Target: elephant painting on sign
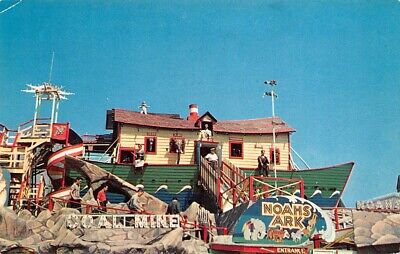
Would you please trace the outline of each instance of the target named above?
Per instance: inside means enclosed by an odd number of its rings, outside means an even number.
[[[247,240],[251,240],[255,241],[264,238],[266,234],[266,227],[264,223],[261,220],[252,218],[243,225],[242,231],[245,239]]]

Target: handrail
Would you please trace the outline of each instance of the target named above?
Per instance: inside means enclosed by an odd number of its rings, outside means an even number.
[[[111,150],[111,148],[119,139],[119,138],[118,136],[115,140],[106,150],[101,156],[99,159],[100,162],[101,160],[109,150],[110,148]]]
[[[56,197],[50,197],[49,203],[50,201],[51,203],[53,198],[54,199],[62,202],[67,204],[71,203],[75,204],[79,204],[84,207],[86,212],[87,212],[94,208],[101,209],[112,210],[116,211],[120,211],[132,213],[133,210],[120,208],[110,207],[98,205],[94,205],[80,202],[62,198]],[[154,214],[147,212],[136,212],[137,214],[152,215]]]
[[[185,222],[181,221],[181,226],[185,232],[186,231],[194,230],[196,231],[201,230],[201,231],[203,235],[204,242],[208,243],[209,242],[208,233],[209,231],[212,235],[212,230],[217,230],[217,234],[219,229],[223,231],[223,235],[228,235],[228,228],[226,227],[210,225],[208,226],[200,225],[195,222],[194,223],[186,221]],[[188,225],[195,227],[191,229],[186,229],[185,226]]]
[[[346,221],[343,220],[347,217],[352,221],[352,216],[351,212],[353,209],[348,208],[334,207],[332,208],[324,208],[323,210],[327,211],[327,212],[331,218],[335,225],[335,229],[338,230],[349,228],[345,226],[348,225],[352,225],[352,222]],[[349,214],[345,214],[344,210],[349,212]]]
[[[222,169],[226,166],[229,170],[230,173],[233,173],[234,177],[234,178],[238,177],[242,179],[244,179],[246,178],[242,173],[240,169],[241,168],[236,167],[234,164],[229,161],[225,159],[222,162]],[[225,170],[221,170],[223,171]]]
[[[19,126],[18,124],[18,128],[22,128],[21,127],[26,125],[30,123],[33,123],[34,121],[34,119],[30,119],[32,120],[29,120],[20,124]],[[36,121],[45,120],[51,120],[51,118],[37,118]]]

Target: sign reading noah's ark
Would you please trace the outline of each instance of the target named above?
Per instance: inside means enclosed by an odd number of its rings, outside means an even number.
[[[294,196],[277,196],[259,200],[248,208],[240,217],[234,229],[233,242],[238,243],[266,244],[288,246],[298,246],[306,244],[315,234],[320,234],[323,239],[329,242],[333,241],[335,237],[335,231],[333,223],[327,214],[315,204],[307,200]]]

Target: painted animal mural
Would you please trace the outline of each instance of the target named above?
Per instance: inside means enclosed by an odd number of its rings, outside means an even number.
[[[302,230],[304,231],[302,231],[306,236],[311,235],[316,223],[317,217],[317,215],[315,214],[313,214],[312,218],[309,220],[308,225],[305,229]]]
[[[292,232],[291,234],[291,238],[292,238],[294,242],[300,242],[303,235],[303,231],[299,230],[295,231],[297,232]]]
[[[243,235],[246,240],[252,240],[256,241],[265,237],[266,233],[266,228],[265,224],[261,220],[252,218],[244,224],[242,229]]]
[[[270,240],[278,242],[283,242],[283,240],[285,237],[285,233],[288,234],[288,232],[283,230],[278,227],[279,228],[269,228],[267,232],[267,236]]]

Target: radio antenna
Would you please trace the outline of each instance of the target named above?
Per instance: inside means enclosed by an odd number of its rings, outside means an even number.
[[[52,53],[52,57],[50,69],[49,78],[49,82],[47,83],[51,83],[52,73],[53,66],[54,60],[54,50]]]

